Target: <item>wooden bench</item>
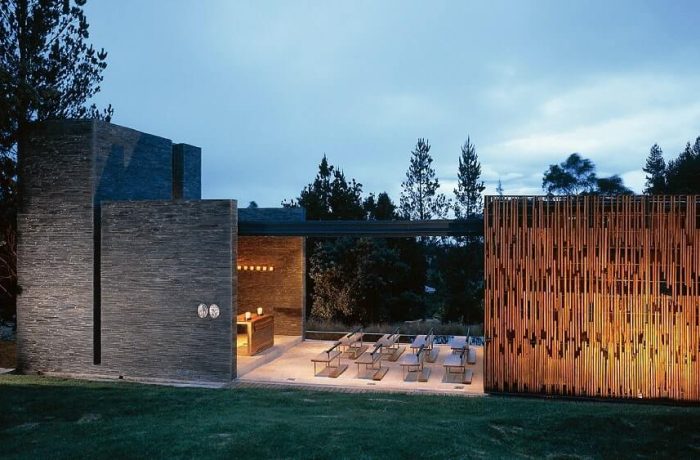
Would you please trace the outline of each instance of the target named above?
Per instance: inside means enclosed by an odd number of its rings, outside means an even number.
[[[378,381],[382,379],[390,369],[382,367],[382,344],[376,344],[372,352],[363,354],[355,361],[358,367],[358,378],[371,378]],[[361,368],[364,364],[364,373],[361,373]]]
[[[364,334],[361,327],[360,327],[340,338],[339,342],[344,351],[350,359],[355,359],[367,350],[367,346],[364,346],[363,340]]]
[[[424,368],[424,361],[426,350],[424,346],[421,346],[415,354],[409,354],[404,356],[401,361],[403,379],[407,382],[407,378],[413,373],[416,373],[416,379],[420,382],[427,382],[429,378],[431,369],[427,368]]]
[[[443,364],[445,371],[445,376],[444,380],[449,383],[452,375],[461,375],[462,383],[467,384],[471,383],[473,375],[473,371],[466,368],[468,351],[468,348],[464,348],[458,353],[454,353],[447,356]]]
[[[432,328],[427,335],[417,335],[412,342],[410,346],[414,354],[422,346],[426,348],[426,355],[425,360],[430,363],[434,363],[437,359],[439,353],[439,349],[433,347],[434,343],[434,336]]]
[[[342,353],[340,349],[338,349],[341,344],[340,342],[336,342],[333,346],[317,355],[311,359],[314,365],[314,376],[324,376],[333,378],[337,378],[339,376],[347,369],[348,365],[346,364],[341,364],[340,358]],[[322,363],[326,366],[319,372],[317,372],[317,364]],[[333,361],[337,359],[337,364],[333,366]]]
[[[400,337],[399,328],[398,328],[391,334],[384,334],[377,342],[377,344],[381,345],[383,349],[382,353],[383,352],[386,356],[388,360],[393,362],[397,361],[403,352],[405,348],[400,346],[399,341]]]

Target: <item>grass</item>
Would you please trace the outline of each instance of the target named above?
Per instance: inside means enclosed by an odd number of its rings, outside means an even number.
[[[99,383],[30,376],[0,375],[0,455],[4,458],[232,458],[414,458],[420,455],[430,458],[597,457],[687,458],[700,456],[700,408],[493,397],[471,398],[371,393],[351,394],[294,390],[173,388],[124,383]]]

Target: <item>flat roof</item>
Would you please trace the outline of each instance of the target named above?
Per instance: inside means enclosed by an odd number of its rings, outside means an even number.
[[[351,220],[315,221],[263,221],[239,220],[238,227],[238,234],[242,236],[289,236],[312,237],[340,237],[344,236],[361,237],[406,237],[429,236],[450,236],[483,235],[483,217],[449,220],[448,219],[415,221],[401,220],[365,220],[359,221]]]

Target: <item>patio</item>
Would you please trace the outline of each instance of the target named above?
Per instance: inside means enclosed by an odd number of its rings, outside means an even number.
[[[476,347],[477,364],[467,366],[473,373],[471,384],[465,384],[454,374],[446,381],[443,363],[452,350],[446,345],[434,345],[439,352],[435,363],[425,362],[424,368],[431,370],[427,382],[417,381],[416,376],[411,374],[404,382],[404,373],[400,364],[403,356],[412,353],[408,344],[401,344],[405,349],[401,357],[395,362],[383,359],[381,366],[389,370],[380,381],[358,377],[358,366],[356,360],[343,353],[341,363],[349,367],[337,378],[314,376],[313,358],[333,345],[334,341],[308,340],[303,341],[298,337],[275,336],[275,346],[255,356],[238,356],[238,382],[249,384],[263,384],[311,387],[344,390],[420,393],[427,394],[449,394],[475,396],[484,395],[483,386],[483,347]],[[360,366],[359,375],[364,374],[364,366]],[[369,353],[373,344],[369,343],[369,349],[364,353]]]

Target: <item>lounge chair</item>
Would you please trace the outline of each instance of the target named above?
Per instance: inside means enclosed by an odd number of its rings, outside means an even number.
[[[342,353],[340,349],[341,342],[337,341],[331,347],[315,356],[311,360],[314,365],[314,376],[323,376],[336,378],[342,374],[347,369],[348,365],[346,364],[341,364],[340,358]],[[323,363],[324,365],[320,372],[317,372],[317,364]],[[337,359],[337,364],[332,363]]]

